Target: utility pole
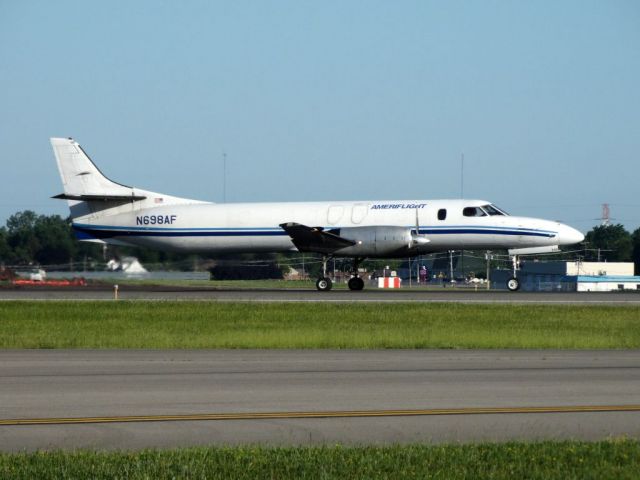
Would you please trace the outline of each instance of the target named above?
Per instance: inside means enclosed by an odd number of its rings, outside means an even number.
[[[454,279],[453,272],[453,250],[449,250],[450,270],[450,283],[452,283]]]
[[[460,185],[460,199],[464,198],[464,153],[462,153],[461,156]]]
[[[606,226],[610,225],[610,210],[609,205],[608,203],[604,203],[603,205],[602,203],[602,209],[601,224],[602,226]]]
[[[226,173],[227,155],[225,151],[223,151],[223,203],[226,203]]]
[[[492,258],[491,251],[487,250],[485,255],[486,263],[486,280],[487,290],[491,289],[490,288],[490,262]]]

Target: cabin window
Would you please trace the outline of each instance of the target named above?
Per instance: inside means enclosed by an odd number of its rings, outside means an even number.
[[[447,211],[446,209],[441,209],[439,210],[438,211],[438,215],[437,213],[438,220],[444,220],[446,219]]]
[[[463,216],[468,217],[480,217],[488,215],[480,208],[478,207],[467,207],[463,209]]]

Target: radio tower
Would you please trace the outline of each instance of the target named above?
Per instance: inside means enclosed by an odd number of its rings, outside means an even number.
[[[603,205],[602,203],[602,216],[600,220],[601,220],[601,226],[609,226],[610,224],[610,210],[609,205],[608,203],[604,203]]]

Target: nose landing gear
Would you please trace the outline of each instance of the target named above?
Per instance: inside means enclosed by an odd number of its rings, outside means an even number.
[[[517,272],[519,264],[518,260],[517,255],[512,255],[513,269],[513,277],[507,281],[507,286],[508,290],[514,292],[519,290],[521,285],[517,277]]]

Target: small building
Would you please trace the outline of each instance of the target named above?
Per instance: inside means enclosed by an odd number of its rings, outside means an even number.
[[[575,277],[576,287],[576,291],[581,292],[597,291],[601,292],[605,291],[626,290],[640,290],[640,276],[615,276],[611,275],[601,276],[590,276],[580,275]]]
[[[630,262],[599,262],[563,261],[541,262],[523,260],[517,275],[521,284],[521,291],[555,291],[574,292],[630,290],[640,290],[640,276],[634,276],[634,264]],[[512,275],[511,270],[494,270],[491,274],[491,289],[506,289],[506,282]]]

